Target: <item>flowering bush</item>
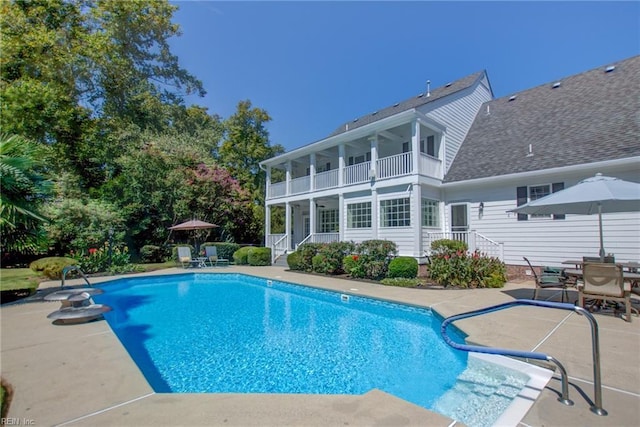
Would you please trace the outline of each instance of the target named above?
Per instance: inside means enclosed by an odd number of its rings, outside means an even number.
[[[89,274],[101,272],[120,273],[134,271],[134,267],[130,262],[130,258],[128,249],[125,245],[113,247],[110,251],[109,243],[105,242],[103,246],[99,248],[89,248],[86,253],[84,251],[76,252],[71,252],[70,257],[76,260],[78,267],[85,273]]]
[[[477,251],[469,255],[466,251],[458,250],[454,252],[444,252],[436,254],[431,257],[431,262],[429,266],[429,275],[432,280],[443,286],[454,286],[464,288],[489,288],[502,287],[506,281],[506,267],[499,259],[486,256]]]

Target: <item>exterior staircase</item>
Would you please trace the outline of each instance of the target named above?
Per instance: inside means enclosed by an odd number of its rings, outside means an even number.
[[[278,266],[280,266],[288,269],[289,267],[287,261],[287,257],[288,253],[284,253],[276,258],[275,262],[271,265]]]

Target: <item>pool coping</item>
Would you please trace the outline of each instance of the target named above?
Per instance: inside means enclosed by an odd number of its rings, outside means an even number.
[[[90,424],[73,415],[72,407],[81,395],[90,400],[98,388],[94,385],[82,383],[83,390],[67,390],[74,396],[60,397],[60,405],[51,405],[45,392],[38,389],[38,381],[47,380],[47,372],[36,366],[43,360],[37,351],[26,351],[27,347],[51,352],[47,355],[50,362],[64,365],[66,352],[57,349],[67,342],[74,342],[81,326],[53,326],[44,317],[55,305],[43,303],[43,307],[2,305],[2,374],[18,392],[19,401],[26,394],[33,396],[34,401],[16,403],[9,411],[9,417],[28,417],[27,411],[45,413],[52,422],[40,421],[45,424],[70,423],[77,425],[125,425],[136,418],[143,423],[153,420],[163,424],[160,415],[180,413],[182,424],[216,424],[210,407],[229,416],[226,420],[220,419],[217,423],[228,425],[329,425],[347,420],[353,425],[369,425],[382,420],[394,420],[407,425],[424,424],[429,416],[428,411],[380,392],[354,398],[341,396],[318,399],[304,395],[288,399],[281,396],[248,396],[208,395],[204,397],[173,396],[152,393],[145,379],[143,385],[134,385],[141,379],[131,378],[118,385],[115,377],[105,380],[104,388],[113,386],[114,394],[108,398],[115,404],[107,405],[105,397],[96,396],[93,406],[103,410],[122,403],[126,406],[92,416]],[[603,353],[604,406],[609,412],[609,417],[599,417],[589,412],[589,403],[575,389],[582,389],[587,398],[593,394],[589,383],[590,357],[568,361],[567,368],[572,381],[572,397],[577,403],[569,409],[556,401],[559,384],[556,377],[544,388],[541,398],[535,401],[520,425],[635,425],[639,416],[638,370],[620,370],[620,363],[630,366],[638,366],[640,345],[638,319],[629,324],[617,318],[600,316],[599,320],[606,343]],[[533,283],[511,283],[501,290],[440,291],[383,287],[379,285],[292,273],[278,267],[233,267],[202,270],[209,272],[235,272],[385,300],[432,308],[443,317],[511,299],[519,292],[531,293]],[[551,346],[554,351],[561,351],[554,339],[559,337],[562,342],[582,333],[586,326],[574,317],[541,315],[537,309],[527,309],[527,316],[499,316],[498,322],[507,333],[516,325],[523,330],[517,334],[499,334],[500,339],[511,340],[528,349],[532,350],[529,335],[534,335],[535,348]],[[474,343],[481,343],[489,337],[494,340],[497,330],[493,318],[487,326],[480,322],[460,325]],[[99,336],[107,347],[118,346],[119,342],[110,328],[96,322],[83,329],[87,334],[86,342]],[[137,372],[135,362],[119,354],[118,370],[130,374],[131,364]],[[20,324],[21,318],[33,323],[33,332],[22,332],[22,336],[10,326]],[[57,378],[55,386],[61,393],[75,385],[68,378]],[[83,368],[83,361],[68,361],[61,369],[73,372]],[[564,353],[559,360],[583,353],[577,340],[576,348]],[[185,273],[192,270],[172,269],[148,275]],[[450,425],[451,421],[436,417],[430,425]],[[78,350],[95,351],[85,342],[78,344]],[[336,410],[341,404],[354,410],[348,413]],[[616,353],[625,348],[627,360],[621,360]],[[91,279],[96,282],[113,281],[115,277]],[[540,323],[536,329],[528,328],[533,319]],[[84,416],[93,411],[74,408]],[[613,338],[624,338],[619,342],[609,342],[609,335]],[[543,330],[539,333],[543,340],[535,336],[538,328]],[[202,407],[200,414],[190,409]],[[367,407],[369,412],[355,409]],[[60,286],[54,282],[51,287]]]

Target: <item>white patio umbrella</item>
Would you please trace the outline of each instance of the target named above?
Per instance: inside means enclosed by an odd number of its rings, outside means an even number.
[[[607,177],[599,173],[594,177],[584,179],[577,184],[544,197],[530,202],[515,209],[508,211],[525,214],[579,214],[588,215],[597,213],[599,217],[600,257],[604,261],[605,251],[603,242],[602,219],[602,213],[609,213],[640,211],[640,183],[626,181],[613,177]]]

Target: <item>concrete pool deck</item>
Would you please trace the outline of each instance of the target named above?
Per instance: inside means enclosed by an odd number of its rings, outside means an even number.
[[[1,343],[0,362],[2,378],[12,387],[14,395],[4,424],[23,425],[115,426],[197,426],[214,425],[237,426],[331,426],[406,425],[451,426],[460,424],[378,390],[358,396],[235,394],[161,394],[153,391],[107,323],[101,320],[84,324],[57,326],[45,317],[60,306],[59,302],[46,302],[41,299],[45,292],[59,287],[59,282],[48,282],[41,285],[37,295],[21,302],[3,305],[1,309]],[[631,324],[611,314],[594,314],[599,324],[604,409],[608,411],[608,416],[597,416],[589,410],[594,395],[590,328],[587,319],[572,312],[534,307],[515,307],[455,323],[468,334],[467,342],[551,354],[564,365],[570,378],[569,395],[576,405],[566,406],[557,401],[561,388],[558,374],[552,379],[519,425],[526,426],[640,426],[640,318],[635,316]],[[280,267],[230,267],[186,271],[236,272],[432,308],[444,317],[521,298],[532,298],[533,282],[511,282],[501,289],[449,290],[396,288],[361,282],[290,272]],[[184,269],[176,268],[143,275],[185,273]],[[542,292],[541,299],[555,295],[553,290]],[[95,284],[114,277],[89,279]],[[570,301],[578,297],[571,291]],[[73,280],[68,285],[83,283]]]

